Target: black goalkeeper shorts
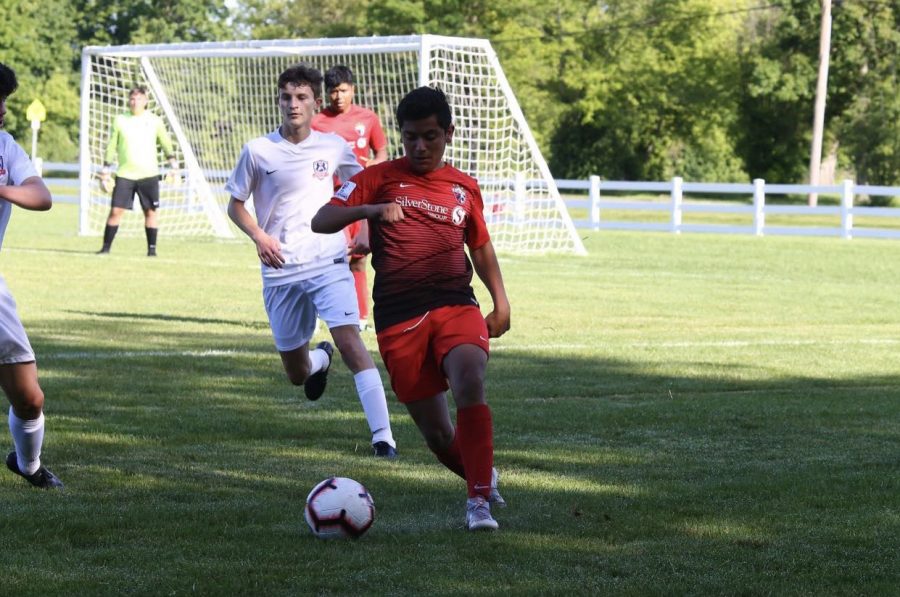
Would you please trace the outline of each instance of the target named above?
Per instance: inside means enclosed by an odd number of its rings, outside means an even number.
[[[159,208],[159,177],[152,177],[134,180],[117,177],[112,194],[112,206],[131,210],[133,209],[134,195],[137,194],[141,206],[143,210],[155,210]]]

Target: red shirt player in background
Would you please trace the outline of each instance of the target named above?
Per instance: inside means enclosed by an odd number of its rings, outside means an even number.
[[[314,116],[311,126],[315,130],[335,133],[347,141],[363,168],[387,161],[387,141],[377,114],[370,110],[353,103],[355,87],[352,70],[342,64],[331,68],[324,74],[324,85],[329,98],[328,107]],[[360,315],[360,331],[364,331],[368,325],[368,298],[367,263],[366,256],[362,254],[350,254],[350,269],[353,274]],[[350,247],[365,223],[358,221],[353,223],[344,230]]]
[[[484,221],[482,196],[475,180],[442,160],[454,132],[449,105],[442,91],[422,86],[406,95],[397,107],[397,119],[406,156],[365,169],[352,177],[312,219],[312,230],[325,233],[338,231],[352,221],[368,218],[371,248],[375,278],[373,291],[375,328],[379,347],[397,397],[406,407],[429,446],[442,464],[466,480],[468,492],[466,521],[468,530],[493,530],[499,528],[490,511],[490,504],[505,505],[496,488],[497,473],[493,466],[493,433],[491,412],[485,400],[484,383],[490,338],[502,336],[510,327],[510,307],[498,262]],[[473,267],[491,295],[493,310],[483,318],[471,286]],[[445,393],[449,386],[457,408],[456,427],[452,423]]]

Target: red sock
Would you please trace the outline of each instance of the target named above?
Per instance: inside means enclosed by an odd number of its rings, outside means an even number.
[[[450,470],[464,479],[466,478],[465,472],[459,446],[459,434],[456,434],[452,443],[446,450],[439,452],[434,450],[433,452],[441,463]]]
[[[486,498],[490,497],[490,486],[493,463],[493,435],[491,411],[487,404],[479,404],[457,410],[457,436],[466,476],[469,497],[474,497],[479,494]]]
[[[360,317],[360,320],[367,320],[369,315],[368,306],[368,294],[367,275],[366,271],[352,271],[356,292]]]

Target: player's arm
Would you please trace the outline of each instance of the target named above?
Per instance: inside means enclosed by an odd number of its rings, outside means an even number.
[[[108,192],[112,190],[111,165],[117,162],[119,136],[118,121],[116,121],[112,127],[110,132],[110,136],[105,153],[103,166],[99,174],[100,181],[103,188]]]
[[[157,124],[157,140],[173,172],[178,170],[178,162],[175,156],[173,145],[162,119],[158,119]]]
[[[25,209],[37,211],[44,211],[49,210],[52,206],[52,195],[41,177],[37,176],[33,176],[26,179],[19,185],[0,185],[0,198]]]
[[[228,206],[228,214],[231,220],[255,243],[260,261],[267,266],[278,269],[282,267],[285,261],[281,251],[280,242],[266,233],[257,223],[255,219],[246,208],[245,202],[232,196]]]
[[[476,249],[471,249],[470,253],[475,271],[486,287],[491,296],[493,304],[493,309],[485,318],[490,338],[499,337],[510,329],[511,307],[505,289],[499,264],[492,244],[489,240]]]
[[[371,204],[356,206],[344,206],[329,204],[322,206],[312,220],[311,225],[312,232],[323,233],[334,233],[341,230],[351,223],[361,219],[372,219],[387,223],[396,222],[404,218],[402,208],[394,202]]]
[[[376,164],[387,161],[388,157],[387,144],[387,139],[384,133],[379,120],[375,116],[375,125],[371,132],[369,143],[374,151],[375,155],[366,162],[366,167],[370,167]]]

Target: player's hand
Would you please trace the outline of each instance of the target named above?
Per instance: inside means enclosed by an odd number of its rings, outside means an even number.
[[[101,188],[107,193],[112,191],[114,184],[110,171],[109,167],[105,166],[98,172],[98,177]]]
[[[368,238],[363,238],[360,236],[356,236],[348,245],[348,256],[359,255],[367,255],[372,251],[368,241]]]
[[[389,223],[397,222],[403,220],[405,216],[400,205],[392,201],[393,202],[375,204],[371,206],[374,212],[370,219],[376,219],[382,222]]]
[[[495,309],[488,314],[485,319],[490,338],[497,338],[501,336],[510,329],[510,311],[508,306],[499,308],[495,306]]]
[[[285,262],[279,241],[261,231],[259,236],[253,239],[256,245],[259,258],[264,265],[277,269],[282,268]]]

